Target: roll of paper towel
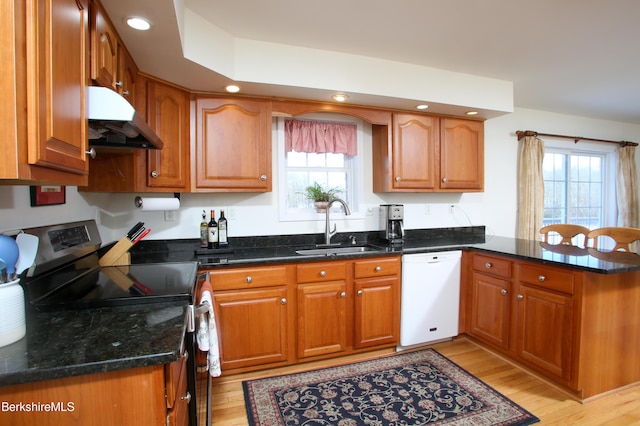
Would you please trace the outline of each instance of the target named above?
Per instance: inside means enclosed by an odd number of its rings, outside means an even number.
[[[135,205],[142,211],[157,211],[178,210],[180,206],[180,200],[177,198],[144,198],[138,196],[135,200]]]

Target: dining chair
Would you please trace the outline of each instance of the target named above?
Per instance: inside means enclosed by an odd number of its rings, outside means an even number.
[[[545,226],[540,229],[540,233],[543,234],[543,241],[549,244],[549,237],[554,235],[555,233],[559,234],[562,239],[558,244],[564,244],[569,245],[578,246],[581,244],[574,244],[573,238],[580,235],[585,236],[581,245],[586,247],[588,239],[588,235],[590,231],[589,228],[580,225],[568,224],[553,224]]]
[[[600,237],[608,237],[614,240],[615,244],[612,250],[615,251],[631,251],[630,246],[629,245],[634,242],[640,240],[640,228],[624,227],[601,227],[603,228],[598,228],[589,232],[588,238],[593,240],[593,248],[598,249],[598,241]]]

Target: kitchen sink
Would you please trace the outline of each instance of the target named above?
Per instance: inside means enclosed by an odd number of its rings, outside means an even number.
[[[345,247],[331,247],[321,248],[305,249],[297,250],[296,253],[300,255],[315,256],[319,256],[326,255],[324,256],[344,255],[353,254],[371,251],[376,251],[381,249],[371,246],[347,246]]]

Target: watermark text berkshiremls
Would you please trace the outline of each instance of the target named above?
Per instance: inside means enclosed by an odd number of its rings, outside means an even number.
[[[73,412],[75,409],[75,405],[73,401],[64,402],[60,401],[54,402],[23,402],[11,403],[7,401],[2,401],[0,405],[1,412]]]

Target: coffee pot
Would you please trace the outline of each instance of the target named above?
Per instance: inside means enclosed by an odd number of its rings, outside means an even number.
[[[399,245],[403,244],[404,232],[403,224],[404,210],[404,206],[401,204],[385,204],[380,206],[380,214],[381,236],[382,239],[387,241],[393,245]]]

